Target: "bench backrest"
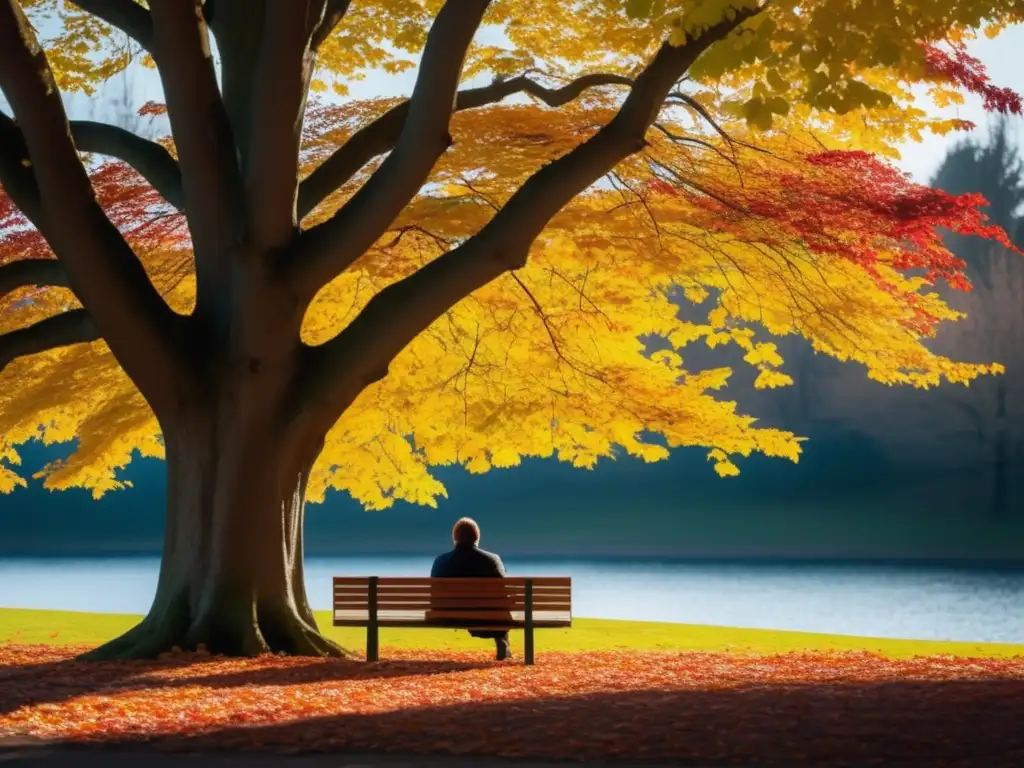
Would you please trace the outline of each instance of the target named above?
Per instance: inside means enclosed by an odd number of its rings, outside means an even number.
[[[571,622],[571,579],[566,577],[444,578],[336,577],[333,582],[335,620],[351,621],[405,622],[482,624],[525,621],[528,604],[531,609],[533,623],[539,626],[549,622]]]

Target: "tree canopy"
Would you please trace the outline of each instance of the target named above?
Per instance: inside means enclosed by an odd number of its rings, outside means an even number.
[[[586,0],[579,2],[478,1],[484,25],[467,53],[445,143],[428,157],[426,184],[410,177],[410,199],[391,213],[366,214],[382,172],[416,152],[403,127],[423,117],[413,99],[347,100],[346,84],[379,69],[391,73],[429,63],[428,32],[445,4],[439,0],[327,0],[313,39],[319,45],[302,139],[296,207],[306,245],[304,271],[316,294],[304,316],[301,339],[313,350],[370,340],[396,346],[385,376],[367,387],[330,430],[310,481],[311,499],[334,487],[377,509],[399,499],[430,505],[444,490],[429,468],[458,462],[474,473],[551,455],[585,468],[621,452],[656,461],[678,446],[701,446],[721,476],[738,472],[735,459],[756,452],[797,460],[801,439],[738,412],[727,391],[728,367],[690,370],[687,345],[739,345],[763,388],[790,383],[772,338],[797,333],[822,353],[861,364],[878,382],[923,387],[999,371],[999,365],[957,362],[927,349],[937,324],[958,318],[934,290],[937,280],[968,290],[962,263],[942,244],[941,229],[1010,242],[984,218],[980,195],[954,196],[918,185],[886,163],[899,141],[966,127],[962,121],[933,117],[915,103],[912,88],[923,84],[939,106],[977,92],[991,110],[1020,113],[1020,97],[991,83],[963,46],[975,33],[995,34],[1021,17],[1019,2],[943,0],[927,4],[825,0]],[[28,440],[79,441],[72,456],[43,470],[48,488],[86,487],[98,495],[121,485],[116,474],[134,455],[163,455],[159,420],[99,333],[91,307],[82,308],[44,237],[47,227],[15,186],[32,186],[21,122],[0,115],[0,180],[11,195],[0,197],[0,364],[3,368],[0,396],[0,491],[19,486],[17,446]],[[201,302],[195,227],[188,218],[185,147],[168,94],[174,138],[153,142],[99,122],[71,121],[71,134],[88,161],[96,197],[176,316],[190,315]],[[29,14],[60,89],[90,91],[141,57],[146,66],[163,65],[147,6],[127,0],[4,0]],[[581,150],[623,122],[631,103],[651,125],[641,141],[579,191],[559,182]],[[252,62],[225,31],[216,38],[228,117],[252,107],[229,86]],[[685,55],[694,59],[670,78],[667,99],[636,107],[658,62]],[[464,247],[494,232],[509,261],[481,278]],[[424,317],[425,330],[409,338],[385,338],[393,320],[376,296]],[[216,30],[217,14],[254,20],[230,0],[194,4]],[[451,306],[418,310],[411,289],[430,291]],[[252,133],[235,136],[241,158],[268,138]],[[680,301],[707,309],[702,323],[681,319]],[[523,213],[540,199],[551,215]],[[161,114],[165,105],[151,102],[142,111]]]

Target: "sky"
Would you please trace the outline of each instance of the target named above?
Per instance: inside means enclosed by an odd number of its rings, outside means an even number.
[[[383,512],[365,512],[345,494],[332,494],[326,504],[309,507],[307,549],[312,552],[421,552],[445,543],[452,520],[466,513],[480,520],[486,536],[506,553],[728,557],[912,558],[1020,559],[1024,554],[1024,519],[992,523],[971,499],[972,469],[946,471],[940,476],[916,470],[893,475],[891,457],[863,438],[824,422],[812,427],[810,450],[799,465],[761,458],[744,461],[740,478],[720,481],[703,461],[703,452],[677,452],[669,461],[649,466],[629,459],[602,463],[593,473],[544,462],[531,462],[519,469],[472,477],[457,469],[439,472],[451,495],[437,510],[400,504]],[[80,490],[54,494],[35,486],[0,499],[0,553],[153,550],[159,546],[163,515],[163,464],[149,460],[134,462],[125,475],[135,486],[95,502]],[[996,39],[973,41],[968,48],[986,65],[994,83],[1024,92],[1024,73],[1019,53],[1024,47],[1024,27],[1016,27]],[[899,165],[921,182],[928,182],[947,149],[963,133],[903,146]],[[351,85],[354,98],[409,94],[415,73],[395,77],[378,74]],[[133,106],[161,99],[157,75],[144,69],[131,77]],[[978,98],[967,96],[967,104],[941,111],[976,123],[975,136],[984,137],[989,122]],[[69,98],[71,117],[101,118],[93,100]],[[25,453],[26,467],[38,467],[60,453],[32,446]],[[118,95],[122,85],[114,84],[110,95]],[[1019,137],[1019,118],[1010,127]]]
[[[977,127],[972,131],[942,136],[928,135],[921,143],[909,142],[899,146],[902,158],[897,164],[921,183],[927,183],[935,172],[949,146],[967,136],[982,138],[986,135],[991,116],[983,110],[981,98],[968,93],[963,105],[939,109],[922,95],[919,106],[933,114],[959,118],[973,122]],[[1024,68],[1021,64],[1024,47],[1024,25],[1015,25],[993,40],[983,37],[968,44],[969,53],[983,62],[993,83],[1002,87],[1008,87],[1019,93],[1024,93]],[[1020,139],[1022,119],[1016,118],[1011,122],[1015,136]]]

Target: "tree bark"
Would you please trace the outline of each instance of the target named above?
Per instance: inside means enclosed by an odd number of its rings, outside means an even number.
[[[346,656],[345,650],[321,635],[307,600],[303,576],[303,529],[305,496],[309,470],[319,450],[294,450],[265,414],[262,399],[236,386],[214,404],[187,409],[165,428],[168,479],[164,545],[156,595],[146,618],[126,634],[84,655],[91,659],[151,658],[172,649],[193,650],[203,647],[213,654],[248,656],[270,653],[310,656]]]

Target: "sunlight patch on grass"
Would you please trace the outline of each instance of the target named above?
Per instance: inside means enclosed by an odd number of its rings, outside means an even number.
[[[582,652],[627,649],[650,651],[724,651],[740,653],[773,654],[807,650],[826,651],[875,651],[892,658],[940,654],[994,658],[1024,656],[1024,644],[1008,644],[903,640],[730,627],[578,618],[571,628],[538,630],[535,637],[538,651]],[[98,645],[129,629],[141,618],[131,615],[0,608],[0,642],[58,645]],[[459,650],[482,649],[488,642],[469,637],[465,630],[383,629],[380,638],[384,658],[388,649]],[[365,629],[332,627],[330,611],[316,612],[316,619],[326,635],[348,648],[362,652],[365,647]],[[515,649],[522,649],[522,632],[512,632],[512,642]]]

